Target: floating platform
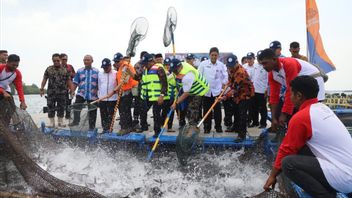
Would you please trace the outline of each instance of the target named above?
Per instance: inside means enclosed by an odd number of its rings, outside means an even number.
[[[69,129],[58,129],[45,127],[45,123],[43,121],[41,124],[41,130],[44,134],[53,136],[52,137],[57,140],[62,139],[73,139],[77,138],[82,140],[86,140],[89,144],[93,144],[103,142],[115,142],[134,143],[138,144],[140,148],[146,147],[148,151],[156,140],[156,138],[143,133],[136,133],[132,132],[125,135],[119,135],[113,132],[99,133],[97,129],[84,132],[80,131],[73,131]],[[253,147],[256,138],[247,136],[244,142],[235,143],[236,138],[233,132],[232,135],[234,137],[221,137],[223,136],[211,137],[207,136],[201,137],[201,145],[204,149],[207,147],[238,148],[248,148]],[[159,143],[161,145],[175,145],[178,133],[173,133],[173,135],[161,135]]]

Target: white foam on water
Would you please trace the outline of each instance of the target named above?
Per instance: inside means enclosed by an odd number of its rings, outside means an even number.
[[[179,167],[175,152],[169,152],[169,154],[159,158],[155,157],[153,163],[146,162],[144,156],[143,158],[135,156],[132,152],[118,150],[113,152],[108,151],[101,147],[90,149],[85,149],[66,145],[62,148],[52,151],[45,149],[40,150],[40,158],[38,162],[40,166],[56,177],[71,183],[86,186],[108,197],[128,196],[131,197],[184,197],[243,197],[260,193],[263,185],[268,175],[268,169],[262,169],[264,162],[244,164],[238,161],[238,157],[241,151],[223,151],[222,155],[206,154],[199,154],[194,156],[187,167]],[[159,192],[161,195],[157,196]]]

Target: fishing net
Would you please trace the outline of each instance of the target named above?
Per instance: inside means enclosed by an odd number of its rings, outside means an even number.
[[[71,115],[70,122],[69,126],[71,130],[72,131],[76,131],[85,132],[94,128],[96,120],[96,115],[98,106],[96,104],[80,103],[73,103],[75,104],[69,106],[69,109],[72,116]]]
[[[51,175],[35,163],[34,159],[36,158],[35,154],[42,147],[53,149],[57,148],[56,144],[49,137],[44,135],[37,127],[29,114],[25,111],[15,107],[13,100],[0,99],[0,137],[5,143],[3,146],[7,156],[13,162],[27,184],[38,194],[44,197],[103,197],[103,196],[85,187],[74,185],[58,179]]]
[[[265,191],[257,195],[250,197],[251,198],[288,198],[290,197],[285,194],[277,191],[271,190],[269,191]]]
[[[177,23],[177,15],[176,11],[174,7],[169,7],[167,13],[166,23],[165,24],[163,38],[163,43],[165,47],[168,47],[171,43],[171,41],[174,42],[173,39],[173,32],[175,31]]]
[[[194,152],[197,145],[201,145],[202,141],[203,140],[199,137],[200,129],[195,126],[193,126],[188,124],[183,127],[180,130],[176,140],[176,152],[178,160],[181,165],[186,165],[188,160],[189,156]]]
[[[127,52],[126,50],[126,55],[128,55],[130,57],[134,57],[136,52],[136,47],[139,43],[140,41],[144,39],[148,30],[149,25],[147,19],[143,17],[138,17],[140,18],[135,19],[131,26],[131,34],[129,42]]]

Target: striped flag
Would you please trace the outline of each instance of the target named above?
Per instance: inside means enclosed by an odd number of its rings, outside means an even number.
[[[319,15],[317,6],[315,0],[306,0],[306,24],[307,30],[308,52],[309,62],[320,66],[321,70],[322,69],[327,73],[336,69],[334,65],[327,55],[324,49],[321,37],[319,31],[320,26],[319,23]]]

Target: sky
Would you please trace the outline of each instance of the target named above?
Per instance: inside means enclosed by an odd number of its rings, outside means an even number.
[[[149,23],[149,28],[146,37],[137,47],[137,56],[132,59],[132,63],[138,61],[138,54],[144,50],[153,53],[165,53],[172,52],[172,46],[164,47],[162,39],[167,9],[171,6],[175,7],[177,14],[177,26],[174,33],[175,39],[176,52],[184,53],[193,52],[208,52],[210,48],[216,46],[222,52],[231,52],[240,57],[244,56],[247,52],[254,52],[269,47],[270,41],[277,40],[282,43],[284,55],[290,56],[288,49],[291,41],[298,41],[301,45],[301,54],[306,54],[305,0],[176,0],[73,0],[0,0],[0,49],[5,49],[20,56],[21,60],[19,68],[23,75],[23,81],[27,84],[33,83],[40,85],[46,67],[52,64],[51,57],[53,53],[68,53],[69,62],[76,70],[83,66],[83,56],[90,53],[94,59],[93,66],[100,68],[102,58],[112,58],[117,51],[125,55],[130,35],[130,26],[136,17],[145,17]],[[352,90],[352,67],[350,58],[352,50],[352,0],[316,0],[320,17],[320,32],[326,52],[338,70],[329,73],[329,79],[326,85],[326,90]]]

